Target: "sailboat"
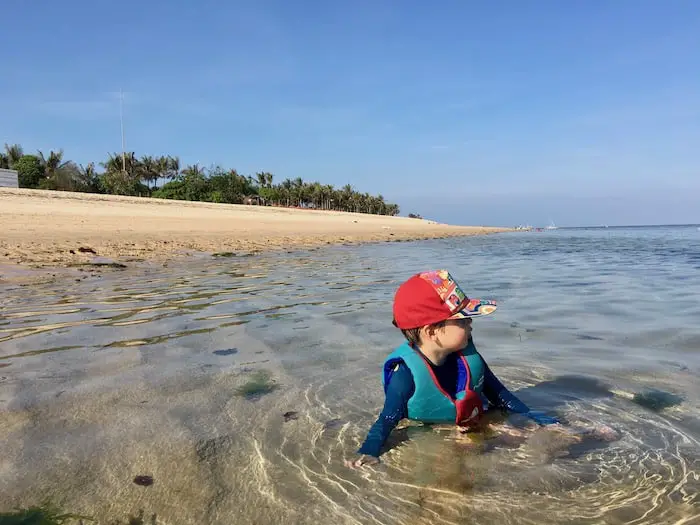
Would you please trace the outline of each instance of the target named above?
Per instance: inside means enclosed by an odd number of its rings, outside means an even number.
[[[558,229],[558,228],[550,218],[550,224],[544,228],[547,230],[554,230]]]

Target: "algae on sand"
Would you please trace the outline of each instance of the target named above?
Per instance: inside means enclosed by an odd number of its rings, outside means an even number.
[[[63,513],[48,505],[43,507],[37,506],[31,507],[24,509],[18,509],[12,512],[0,512],[0,525],[60,525],[72,523],[81,523],[94,521],[90,518],[73,514]]]
[[[236,389],[237,395],[250,399],[254,399],[271,392],[279,386],[274,381],[270,372],[266,370],[258,370],[249,376],[249,380],[244,384]]]
[[[635,393],[632,398],[632,402],[650,410],[657,412],[663,411],[665,409],[677,406],[683,402],[683,398],[681,396],[668,392],[656,389],[651,389],[641,392]]]
[[[41,506],[34,506],[24,509],[16,509],[11,512],[0,512],[0,525],[87,525],[97,521],[91,517],[62,512],[49,504]],[[137,515],[129,515],[125,520],[119,519],[110,519],[109,525],[157,525],[157,515],[153,514],[147,519],[143,510],[144,509],[140,509]]]

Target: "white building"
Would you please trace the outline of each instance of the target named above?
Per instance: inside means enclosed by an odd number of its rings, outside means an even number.
[[[0,168],[0,187],[8,187],[17,188],[19,187],[18,180],[18,171]]]

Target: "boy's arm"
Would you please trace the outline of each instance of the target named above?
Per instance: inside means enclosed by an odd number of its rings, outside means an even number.
[[[391,432],[402,418],[407,417],[407,404],[415,389],[412,374],[406,365],[401,362],[398,366],[397,370],[393,372],[386,390],[384,406],[377,420],[371,427],[365,440],[357,453],[378,458],[382,447]]]
[[[546,415],[540,412],[533,411],[505,387],[493,373],[482,356],[482,360],[484,365],[484,383],[483,392],[490,403],[497,407],[503,408],[509,411],[525,415],[536,422],[541,425],[553,424],[560,422],[557,418]]]

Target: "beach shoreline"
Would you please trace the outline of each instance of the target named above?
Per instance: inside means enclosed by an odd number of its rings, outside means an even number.
[[[196,253],[225,254],[229,256],[246,255],[283,250],[300,250],[329,245],[410,241],[479,235],[512,231],[508,228],[477,226],[457,226],[421,219],[332,211],[213,203],[28,189],[0,188],[0,262],[6,276],[9,269],[57,269],[92,263],[149,261],[162,262]]]

